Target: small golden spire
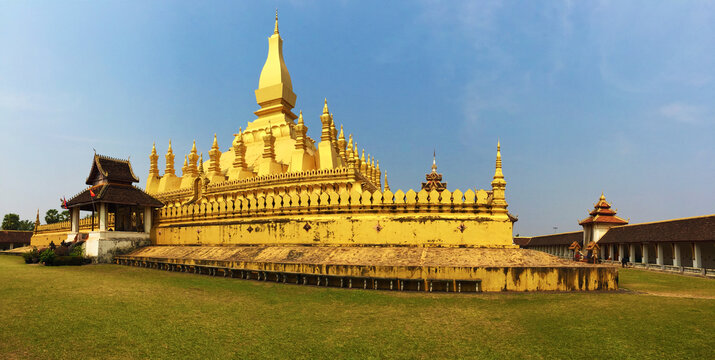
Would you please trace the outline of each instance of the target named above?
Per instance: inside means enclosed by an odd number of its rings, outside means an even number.
[[[154,155],[156,155],[156,150],[155,143],[154,141],[151,154]]]
[[[329,114],[328,106],[327,102],[327,98],[325,98],[324,103],[323,114]]]
[[[303,116],[302,114],[302,110],[300,110],[299,113],[298,124],[304,124]]]
[[[390,189],[387,177],[387,171],[385,171],[384,176],[384,191],[390,191]]]
[[[201,152],[198,166],[198,170],[199,176],[203,177],[204,173],[204,168],[203,153]]]
[[[276,7],[275,14],[275,21],[274,34],[279,34],[278,19],[278,10]]]
[[[339,135],[339,139],[345,140],[343,139],[345,139],[343,130],[343,126],[341,123]]]
[[[605,198],[603,190],[599,200],[605,201]]]
[[[169,145],[167,153],[173,153],[172,145],[171,140],[170,138],[169,143]]]
[[[218,148],[217,140],[217,136],[215,132],[214,136],[213,145],[212,143],[212,148]]]
[[[197,152],[195,140],[193,140],[193,144],[192,146],[191,153],[195,154]]]

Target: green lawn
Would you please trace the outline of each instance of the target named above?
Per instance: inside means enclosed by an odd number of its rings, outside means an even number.
[[[620,272],[621,285],[630,291],[602,293],[425,294],[319,288],[219,278],[114,265],[71,267],[46,267],[23,264],[20,257],[0,256],[0,358],[296,358],[492,358],[497,359],[520,358],[536,359],[621,358],[711,359],[715,350],[715,280],[704,279],[626,269]],[[644,292],[669,295],[656,296]]]

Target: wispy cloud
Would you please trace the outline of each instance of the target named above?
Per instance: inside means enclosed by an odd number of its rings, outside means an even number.
[[[698,124],[704,122],[708,116],[708,112],[705,107],[692,105],[681,102],[674,102],[663,106],[658,109],[658,113],[662,116],[680,123],[687,124]]]

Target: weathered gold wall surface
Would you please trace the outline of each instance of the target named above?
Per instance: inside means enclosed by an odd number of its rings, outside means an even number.
[[[31,239],[31,246],[37,247],[39,248],[49,246],[50,242],[54,242],[57,245],[67,240],[67,236],[71,229],[71,222],[69,221],[57,222],[59,223],[41,225],[37,227],[37,231],[33,235]],[[92,226],[92,217],[89,217],[79,220],[79,228],[81,232],[87,232],[91,230]],[[114,214],[108,214],[108,227],[113,227],[114,221]],[[99,218],[97,214],[94,218],[94,226],[97,230],[99,226]]]
[[[399,191],[394,194],[389,191],[362,192],[305,191],[298,193],[243,193],[211,198],[197,204],[164,207],[157,214],[152,232],[153,243],[160,245],[218,245],[245,244],[364,245],[457,246],[512,247],[512,221],[505,211],[489,208],[486,190],[476,193],[469,189],[465,194],[458,190],[454,192]]]
[[[140,249],[118,258],[128,260],[151,261],[187,265],[213,266],[220,268],[338,276],[430,280],[480,280],[482,291],[555,291],[616,290],[618,286],[618,273],[615,267],[570,262],[542,253],[521,249],[472,248],[357,247],[302,247],[298,246],[228,247],[211,247],[154,246]]]

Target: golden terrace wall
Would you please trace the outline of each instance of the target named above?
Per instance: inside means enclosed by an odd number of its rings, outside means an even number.
[[[197,245],[202,244],[221,245],[294,244],[311,245],[380,245],[512,247],[512,223],[504,208],[492,209],[490,205],[490,194],[485,190],[461,192],[457,190],[453,193],[447,190],[442,193],[410,190],[406,193],[386,191],[364,192],[342,190],[338,193],[332,190],[308,192],[304,189],[299,191],[242,192],[213,196],[195,204],[164,207],[157,212],[152,230],[152,241],[158,245]]]
[[[71,229],[71,221],[64,221],[52,224],[39,225],[36,230],[31,239],[31,246],[40,247],[44,247],[49,246],[50,242],[57,244],[67,240],[67,236]],[[91,231],[92,225],[92,217],[87,217],[89,218],[80,219],[79,224],[80,232],[86,232]],[[108,214],[108,226],[113,227],[114,221],[114,214]],[[94,224],[96,230],[99,226],[99,218],[97,214],[94,218]]]

